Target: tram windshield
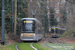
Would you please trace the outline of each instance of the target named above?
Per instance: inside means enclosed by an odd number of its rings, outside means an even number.
[[[22,23],[22,33],[35,33],[35,24],[31,22],[26,21],[28,22],[24,23]]]
[[[51,31],[51,33],[57,33],[58,30],[54,28],[52,28]]]

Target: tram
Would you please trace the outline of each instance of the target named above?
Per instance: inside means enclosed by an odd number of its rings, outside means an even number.
[[[61,36],[66,29],[65,28],[55,27],[51,27],[51,37],[54,38],[60,37],[60,34]]]
[[[42,39],[42,23],[40,21],[35,18],[22,18],[21,25],[21,33],[20,37],[22,41],[37,41]]]

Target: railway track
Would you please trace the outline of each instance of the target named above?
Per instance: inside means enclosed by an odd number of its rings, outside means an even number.
[[[55,39],[57,38],[48,38],[46,42],[45,41],[45,45],[49,48],[52,48],[54,50],[59,50],[59,49],[52,47],[46,43],[53,43],[57,44],[57,45],[69,50],[72,50],[67,48],[69,47],[66,47],[60,44],[63,44],[63,42],[59,44],[58,42],[60,42]]]
[[[45,43],[45,45],[49,48],[53,49],[54,50],[59,50],[57,49],[52,47],[47,44],[47,42],[53,43],[55,39],[52,39],[48,38]],[[49,41],[50,40],[52,41]]]
[[[67,49],[69,48],[62,45],[63,43],[64,45],[64,41],[60,42],[60,41],[55,40],[57,45],[58,45],[66,49],[70,50],[72,49]],[[59,43],[61,44],[58,44]]]
[[[18,47],[19,44],[18,44],[15,46],[16,50],[19,50]]]
[[[33,49],[37,50],[38,49],[33,46],[33,41],[30,45]]]
[[[39,50],[33,46],[33,42],[31,43],[30,44],[31,48],[35,49],[33,50]],[[16,50],[19,50],[18,45],[21,43],[18,44],[15,46]]]

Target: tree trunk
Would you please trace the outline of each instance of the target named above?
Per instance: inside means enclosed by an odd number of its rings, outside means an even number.
[[[47,0],[47,11],[48,23],[48,29],[50,33],[50,13],[49,8],[50,4],[49,6],[49,0]]]

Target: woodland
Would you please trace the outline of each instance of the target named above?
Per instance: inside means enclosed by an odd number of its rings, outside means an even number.
[[[74,2],[75,0],[64,0],[63,2],[62,0],[59,0],[59,1],[57,0],[55,1],[55,0],[51,1],[51,0],[17,0],[17,23],[16,23],[17,24],[17,30],[16,29],[17,33],[20,33],[19,31],[20,31],[20,23],[21,23],[21,20],[22,18],[30,17],[30,18],[33,17],[35,15],[35,18],[37,18],[38,20],[41,21],[43,27],[43,30],[44,30],[44,27],[46,31],[45,32],[49,32],[51,26],[52,27],[52,26],[57,26],[57,27],[60,26],[60,27],[65,28],[68,30],[62,36],[66,36],[67,39],[68,37],[75,37],[75,21],[74,21],[75,20],[75,17],[74,17],[75,16],[75,3]],[[15,0],[13,0],[13,9],[14,11],[12,12],[12,0],[5,0],[5,32],[11,32],[11,21],[12,19],[11,19],[12,18],[12,13],[13,13],[13,17],[14,17],[14,12],[15,11],[14,8],[15,8],[15,4],[14,4]],[[0,32],[1,32],[1,27],[2,27],[2,0],[0,0]],[[57,3],[54,3],[54,2],[57,2]],[[49,1],[50,3],[47,2]],[[56,8],[53,7],[55,6]],[[59,2],[59,4],[57,4]],[[67,34],[68,36],[66,36]],[[64,1],[66,1],[64,2]],[[14,23],[13,23],[14,24]]]

